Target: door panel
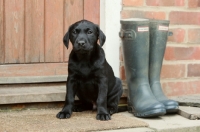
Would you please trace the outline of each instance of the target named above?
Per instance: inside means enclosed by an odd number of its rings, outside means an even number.
[[[5,14],[4,12],[5,17],[4,22],[5,28],[4,32],[5,34],[4,38],[5,36],[5,63],[24,63],[24,0],[5,0]]]
[[[84,1],[82,0],[65,0],[64,7],[65,5],[64,14],[64,35],[67,32],[70,25],[77,21],[79,21],[83,19],[83,9]],[[69,45],[68,50],[64,45],[64,61],[67,62],[69,58],[69,54],[72,48],[71,42],[69,42]]]
[[[90,20],[91,21],[95,23],[95,24],[99,24],[100,22],[100,18],[99,20],[100,16],[100,2],[101,1],[97,0],[95,3],[94,0],[84,0],[84,19]]]
[[[63,35],[63,2],[64,4],[63,0],[45,0],[45,38],[45,62],[63,62],[63,45],[62,41]]]
[[[44,62],[44,0],[27,0],[25,4],[25,61],[26,63],[39,62]]]
[[[100,0],[0,0],[0,77],[19,76],[37,76],[56,75],[60,75],[67,74],[67,64],[72,47],[70,43],[68,50],[63,44],[63,36],[67,31],[70,25],[77,21],[84,19],[90,20],[99,25],[100,11]]]
[[[4,37],[3,30],[3,18],[4,20],[3,11],[4,7],[3,4],[3,0],[0,0],[0,64],[3,64],[4,63],[4,59],[5,49],[4,51],[5,46],[3,41]]]

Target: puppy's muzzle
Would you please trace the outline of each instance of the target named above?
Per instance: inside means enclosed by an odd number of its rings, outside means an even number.
[[[79,48],[85,48],[85,41],[78,41],[78,44]]]

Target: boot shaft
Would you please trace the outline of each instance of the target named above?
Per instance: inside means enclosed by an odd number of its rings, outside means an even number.
[[[160,81],[160,75],[163,59],[166,47],[166,44],[168,35],[169,21],[165,20],[150,20],[150,43],[149,60],[149,77],[150,85],[155,82],[158,81]]]
[[[136,82],[140,84],[143,83],[148,83],[148,74],[149,54],[149,20],[147,19],[141,19],[134,18],[130,19],[123,19],[120,21],[121,25],[120,37],[122,38],[122,46],[125,65],[125,70],[126,74],[127,82],[131,81],[132,82]]]

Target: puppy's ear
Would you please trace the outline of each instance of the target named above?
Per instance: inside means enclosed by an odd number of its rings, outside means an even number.
[[[71,27],[70,26],[67,32],[64,36],[63,38],[63,42],[64,44],[67,48],[68,50],[69,40],[69,32]]]
[[[98,36],[100,43],[101,48],[104,44],[106,40],[106,37],[104,33],[100,30],[99,26],[97,26],[98,32]]]

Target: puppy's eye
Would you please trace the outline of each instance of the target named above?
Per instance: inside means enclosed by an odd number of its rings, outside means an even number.
[[[76,30],[73,30],[72,32],[73,34],[77,34]]]
[[[88,30],[87,34],[91,34],[94,33],[90,30]]]

